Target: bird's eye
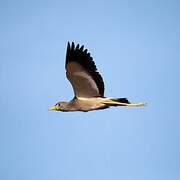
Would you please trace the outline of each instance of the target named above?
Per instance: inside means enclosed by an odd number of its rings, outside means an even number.
[[[56,106],[60,106],[59,102],[58,104],[57,102]]]

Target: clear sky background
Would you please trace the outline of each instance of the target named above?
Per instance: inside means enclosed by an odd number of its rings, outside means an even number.
[[[7,180],[134,180],[180,180],[180,174],[180,86],[180,2],[175,0],[111,0],[103,1],[63,0],[59,1],[33,0],[26,1],[20,0],[0,1],[0,180]],[[71,86],[65,76],[64,64],[67,41],[73,41],[81,44],[88,48],[95,61],[98,68],[104,79],[106,87],[106,96],[117,97],[127,97],[133,102],[147,102],[148,106],[144,108],[112,108],[105,110],[86,113],[73,113],[51,112],[47,109],[60,100],[70,100],[73,96]]]

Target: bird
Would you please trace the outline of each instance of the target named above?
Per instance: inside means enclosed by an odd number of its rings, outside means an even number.
[[[68,42],[67,45],[65,65],[67,79],[69,80],[72,86],[74,93],[74,98],[68,102],[60,101],[50,108],[50,110],[60,111],[65,112],[73,112],[77,111],[86,112],[96,110],[100,110],[108,108],[112,106],[145,106],[145,103],[132,103],[126,98],[112,98],[104,96],[104,92],[105,88],[103,79],[98,71],[94,61],[87,49],[84,48],[84,45],[80,46],[78,43],[76,46],[74,42]]]

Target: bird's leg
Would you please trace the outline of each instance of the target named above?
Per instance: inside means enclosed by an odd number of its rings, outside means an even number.
[[[144,103],[124,103],[112,101],[104,101],[106,102],[102,102],[107,105],[118,106],[133,106],[135,107],[140,106],[144,106],[148,104]]]
[[[140,106],[146,106],[148,104],[146,103],[129,103],[131,104],[126,104],[126,106],[137,106],[135,107]]]

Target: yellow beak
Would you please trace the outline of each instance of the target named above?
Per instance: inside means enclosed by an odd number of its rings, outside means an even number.
[[[60,111],[61,109],[62,108],[58,105],[55,105],[49,108],[50,111],[53,111],[51,110],[56,111]]]
[[[49,110],[57,110],[57,107],[56,106],[52,106]]]

